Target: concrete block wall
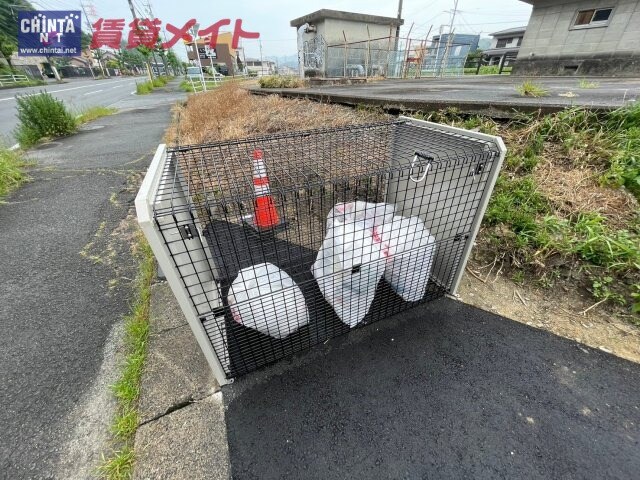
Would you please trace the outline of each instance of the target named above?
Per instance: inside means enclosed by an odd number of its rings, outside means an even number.
[[[640,73],[638,65],[640,56],[640,0],[608,0],[572,1],[543,0],[535,3],[518,56],[514,72],[520,74],[569,74],[620,75],[631,76]],[[577,11],[593,8],[612,8],[613,10],[607,26],[583,28],[572,28]]]

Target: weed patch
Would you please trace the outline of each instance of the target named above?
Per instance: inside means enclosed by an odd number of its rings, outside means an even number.
[[[639,180],[638,160],[640,156],[640,106],[630,106],[611,112],[598,112],[575,108],[544,116],[522,116],[505,124],[488,123],[486,119],[462,115],[454,111],[446,111],[420,116],[426,119],[462,127],[488,131],[501,135],[507,144],[508,152],[485,216],[479,244],[487,256],[499,255],[509,259],[514,279],[522,282],[527,272],[542,288],[551,288],[561,281],[589,292],[594,299],[623,315],[640,313],[640,219],[637,200]]]
[[[148,94],[152,92],[154,88],[153,82],[151,81],[145,81],[147,82],[136,83],[136,94],[141,95]]]
[[[265,76],[260,78],[258,82],[261,88],[298,88],[304,86],[304,81],[297,77],[291,76],[280,76],[274,75],[272,76]]]
[[[55,98],[49,93],[43,91],[38,94],[32,95],[17,96],[17,116],[19,122],[15,132],[15,136],[22,148],[28,148],[44,138],[65,136],[75,132],[78,127],[74,116],[67,108],[62,101]]]
[[[515,87],[517,92],[521,95],[535,98],[547,96],[548,92],[544,87],[531,81],[524,81],[523,83]]]
[[[102,117],[111,115],[116,113],[118,109],[107,107],[97,106],[88,108],[82,111],[76,120],[79,125],[95,120]]]
[[[18,151],[13,151],[3,146],[0,146],[0,203],[2,203],[2,199],[9,193],[20,186],[24,182],[28,179],[24,171],[25,163],[22,158],[22,154]]]
[[[151,285],[155,272],[154,254],[140,232],[136,244],[135,254],[139,259],[139,269],[136,288],[136,298],[129,315],[125,319],[125,345],[127,353],[119,379],[111,388],[118,401],[118,410],[115,418],[112,423],[111,430],[118,448],[105,457],[99,470],[103,477],[112,480],[129,479],[132,473],[135,456],[133,447],[134,437],[138,424],[137,402],[140,394],[140,381],[147,350],[147,340],[149,332],[149,315],[151,291]]]
[[[578,85],[579,88],[584,89],[594,89],[599,87],[599,82],[595,82],[589,81],[585,79],[581,79]]]

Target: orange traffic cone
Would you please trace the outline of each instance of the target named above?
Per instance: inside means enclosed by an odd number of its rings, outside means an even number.
[[[256,197],[254,203],[255,214],[254,219],[254,224],[257,229],[267,229],[276,227],[280,221],[273,199],[270,192],[269,181],[266,171],[266,167],[263,160],[263,151],[259,149],[254,149],[253,154],[254,170],[253,179],[254,189]]]

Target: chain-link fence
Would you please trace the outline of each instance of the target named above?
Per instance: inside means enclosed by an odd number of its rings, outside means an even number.
[[[305,71],[308,76],[341,77],[373,77],[380,76],[390,78],[417,78],[429,76],[456,76],[464,74],[464,67],[470,48],[469,44],[447,42],[427,44],[426,40],[404,39],[399,40],[394,37],[386,37],[355,42],[345,42],[341,44],[328,44],[320,36],[304,43],[303,57]]]

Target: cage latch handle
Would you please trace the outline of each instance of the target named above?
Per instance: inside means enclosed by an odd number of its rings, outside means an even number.
[[[435,159],[431,156],[430,156],[423,152],[415,151],[413,159],[411,163],[411,172],[409,177],[413,182],[418,183],[423,181],[426,177],[431,166],[431,164]],[[419,157],[422,160],[426,160],[427,163],[423,173],[418,179],[413,176],[413,170]]]

